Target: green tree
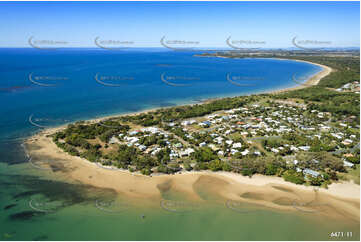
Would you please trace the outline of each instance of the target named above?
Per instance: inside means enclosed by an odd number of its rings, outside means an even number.
[[[303,174],[294,170],[288,170],[284,172],[283,175],[284,180],[297,184],[303,184],[305,182]]]

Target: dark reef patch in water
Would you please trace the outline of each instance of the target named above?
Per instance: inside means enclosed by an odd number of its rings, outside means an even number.
[[[43,170],[50,170],[53,172],[68,172],[70,168],[67,168],[66,165],[67,161],[66,161],[59,159],[54,159],[51,157],[44,155],[32,155],[29,160],[29,164],[30,164],[32,168]],[[32,150],[31,148],[28,150]]]
[[[37,216],[45,215],[46,213],[35,211],[24,211],[20,212],[9,215],[9,219],[12,220],[29,220]]]
[[[32,195],[39,193],[37,190],[33,190],[29,191],[26,191],[18,193],[13,196],[13,199],[23,198],[30,197]]]
[[[0,161],[1,163],[5,163],[9,165],[15,165],[28,162],[28,159],[22,145],[22,141],[7,141],[5,142],[0,142],[0,157],[1,157]]]
[[[17,193],[12,196],[13,199],[17,201],[26,203],[32,200],[33,196],[41,197],[43,201],[39,201],[36,199],[37,203],[42,204],[42,203],[47,204],[54,202],[61,205],[56,207],[54,212],[69,206],[84,204],[93,204],[98,198],[111,199],[117,196],[115,191],[111,189],[102,189],[80,183],[76,184],[59,181],[48,180],[36,176],[26,175],[14,175],[0,174],[1,180],[6,180],[7,182],[0,182],[0,190],[8,189],[9,187],[3,185],[10,183],[15,184]],[[29,219],[36,215],[40,215],[41,211],[24,211],[10,215],[11,220]]]
[[[18,205],[16,204],[10,204],[8,205],[3,208],[3,210],[7,210],[12,208]]]

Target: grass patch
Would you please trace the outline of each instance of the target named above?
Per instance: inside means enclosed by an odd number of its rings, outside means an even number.
[[[340,173],[339,175],[339,179],[342,180],[350,181],[351,179],[355,183],[359,185],[360,185],[360,164],[357,164],[355,169],[349,168],[347,169],[347,173]]]

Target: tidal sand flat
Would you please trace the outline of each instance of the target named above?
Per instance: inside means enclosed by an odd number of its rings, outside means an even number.
[[[148,177],[104,169],[84,160],[78,159],[53,149],[58,149],[44,136],[38,136],[27,144],[29,155],[41,154],[43,158],[48,156],[48,162],[34,160],[35,164],[45,168],[62,163],[66,169],[38,169],[26,162],[10,168],[2,165],[1,169],[10,173],[1,177],[2,194],[1,205],[3,209],[0,218],[3,225],[0,229],[2,240],[93,240],[97,239],[108,240],[266,240],[283,240],[328,240],[332,231],[340,230],[353,232],[352,240],[358,239],[359,215],[359,201],[350,194],[349,198],[338,196],[322,189],[316,191],[312,189],[290,184],[273,177],[256,176],[252,178],[244,177],[238,174],[226,173],[197,172],[182,174]],[[18,175],[21,170],[23,175]]]
[[[317,210],[318,216],[330,217],[336,219],[359,221],[359,186],[349,182],[331,185],[329,189],[321,189],[297,185],[284,181],[280,178],[255,175],[251,178],[236,173],[222,172],[185,172],[181,174],[169,175],[147,176],[131,173],[127,171],[105,169],[80,157],[74,157],[60,150],[51,140],[47,132],[35,136],[27,142],[30,156],[42,155],[53,161],[57,161],[65,167],[58,172],[67,178],[97,187],[111,189],[126,197],[148,201],[177,198],[176,194],[190,201],[199,201],[223,202],[228,200],[255,204],[269,208],[290,211],[302,210],[311,212]],[[37,147],[31,151],[31,146]],[[50,164],[42,164],[46,166]]]

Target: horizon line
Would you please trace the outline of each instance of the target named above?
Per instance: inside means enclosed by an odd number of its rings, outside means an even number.
[[[220,49],[235,50],[237,50],[236,49],[225,46],[225,47],[203,46],[205,47],[189,48],[189,50],[204,50],[204,48]],[[69,47],[54,47],[51,49],[62,49],[81,48],[88,48],[101,49],[105,49],[100,47],[92,46],[73,46]],[[168,48],[160,46],[156,47],[157,46],[141,46],[137,47],[120,47],[124,50],[142,48],[151,48],[168,49]],[[254,50],[280,49],[297,49],[301,50],[301,49],[294,46],[289,46],[285,47],[278,47],[258,48]],[[322,48],[325,49],[334,49],[351,48],[355,48],[360,49],[360,46],[334,46],[336,47],[332,47]],[[37,49],[31,46],[0,46],[0,48],[11,48],[15,49],[18,48],[22,48]],[[244,48],[244,50],[251,49],[249,48]]]

